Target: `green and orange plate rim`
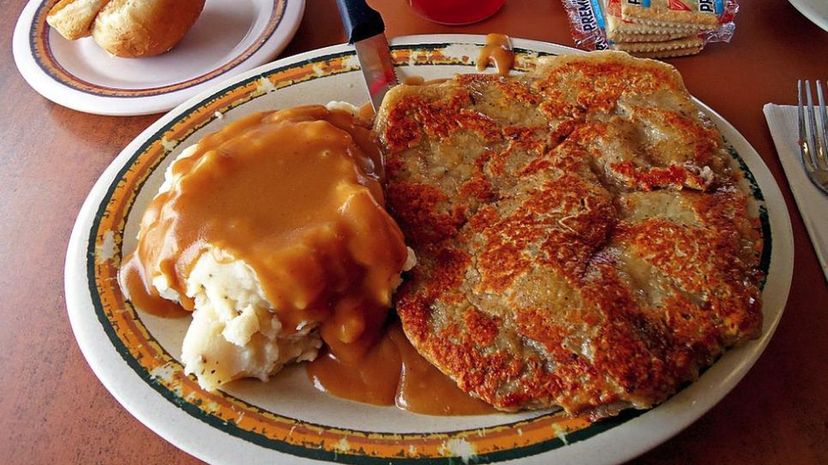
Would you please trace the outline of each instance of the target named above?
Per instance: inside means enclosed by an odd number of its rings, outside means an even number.
[[[592,424],[585,418],[569,417],[560,413],[547,413],[534,418],[489,427],[432,433],[395,433],[354,430],[312,423],[265,410],[223,392],[209,393],[200,389],[196,381],[184,375],[182,365],[164,349],[143,324],[139,315],[115,283],[122,254],[123,235],[127,218],[144,183],[171,151],[170,147],[229,110],[273,91],[300,83],[358,70],[351,50],[273,68],[226,87],[199,102],[162,127],[137,149],[111,182],[97,210],[87,243],[87,278],[94,311],[108,338],[124,360],[139,377],[167,400],[193,417],[242,440],[270,449],[305,458],[355,464],[408,464],[433,463],[456,464],[462,459],[445,446],[452,440],[461,440],[470,444],[475,452],[473,463],[488,463],[531,456],[584,440],[616,427],[644,413],[639,410],[627,409],[617,416]],[[443,51],[452,44],[419,44],[392,46],[393,59],[398,66],[437,65],[469,65],[469,57],[451,57]],[[760,202],[760,217],[764,239],[761,268],[767,274],[771,248],[770,228],[767,211]],[[730,151],[743,170],[757,200],[763,200],[760,188],[746,165],[735,151]],[[516,67],[526,69],[540,52],[516,49]],[[104,246],[114,242],[116,254],[111,260],[101,254]]]

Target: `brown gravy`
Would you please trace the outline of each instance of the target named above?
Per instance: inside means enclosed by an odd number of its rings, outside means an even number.
[[[143,217],[137,250],[127,258],[119,279],[129,298],[143,309],[162,314],[174,313],[152,285],[152,277],[164,277],[187,311],[195,305],[185,294],[186,280],[198,257],[214,246],[247,263],[253,270],[284,327],[293,330],[305,322],[320,323],[322,338],[336,355],[344,360],[357,360],[379,337],[391,303],[391,296],[407,254],[401,231],[383,208],[384,200],[378,172],[381,160],[367,123],[361,124],[348,112],[327,110],[324,106],[307,106],[248,116],[202,139],[191,156],[177,160],[171,170],[179,179],[172,188],[153,199]]]
[[[326,352],[307,365],[307,373],[316,388],[339,397],[377,405],[395,405],[402,409],[422,414],[439,415],[473,415],[495,413],[495,409],[487,404],[469,396],[457,387],[454,382],[423,358],[413,347],[405,336],[398,322],[394,322],[387,329],[379,342],[365,354],[364,358],[355,364],[342,361],[333,354]]]
[[[124,291],[134,306],[144,311],[161,317],[174,318],[189,316],[190,312],[185,310],[182,306],[173,301],[160,298],[157,293],[148,291],[145,282],[144,269],[139,260],[134,258],[134,256],[130,256],[121,269],[119,275],[119,280]]]
[[[484,71],[490,60],[494,61],[498,74],[505,77],[508,74],[514,63],[514,54],[509,36],[503,34],[491,33],[486,36],[486,45],[481,49],[477,59],[476,66],[478,71]]]
[[[383,208],[380,152],[370,136],[369,126],[358,123],[373,116],[370,106],[361,109],[358,121],[346,112],[330,111],[319,105],[248,116],[201,140],[192,155],[174,162],[172,173],[181,177],[175,187],[153,199],[143,217],[137,250],[125,259],[119,278],[121,286],[134,305],[153,314],[169,317],[187,315],[195,304],[185,296],[185,282],[199,255],[212,244],[251,265],[285,328],[295,328],[303,321],[319,322],[326,351],[306,367],[315,387],[340,397],[380,405],[396,405],[409,411],[437,415],[486,414],[496,410],[482,402],[471,398],[415,351],[397,323],[385,326],[391,294],[407,255],[401,232]],[[163,276],[181,299],[180,305],[160,297],[152,282],[153,277]]]

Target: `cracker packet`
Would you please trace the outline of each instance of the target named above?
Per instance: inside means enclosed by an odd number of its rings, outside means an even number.
[[[638,56],[655,58],[681,56],[698,53],[708,42],[729,42],[735,30],[734,18],[738,10],[737,0],[561,0],[569,17],[573,37],[577,46],[587,50],[619,49]]]

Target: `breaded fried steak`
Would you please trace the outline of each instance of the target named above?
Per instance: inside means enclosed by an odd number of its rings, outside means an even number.
[[[441,84],[397,87],[386,96],[374,126],[387,153],[388,205],[420,261],[396,295],[396,306],[407,336],[420,353],[456,382],[460,388],[502,410],[559,406],[571,413],[589,412],[599,417],[629,406],[645,408],[664,400],[729,347],[757,336],[762,328],[758,264],[762,243],[758,222],[749,211],[749,198],[739,170],[733,167],[720,135],[691,101],[679,74],[669,65],[616,52],[550,58],[528,76],[512,79],[489,75],[460,75]]]

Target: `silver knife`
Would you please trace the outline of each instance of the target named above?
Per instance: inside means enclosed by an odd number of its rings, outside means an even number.
[[[387,91],[398,83],[390,53],[389,45],[384,33],[385,26],[380,14],[367,5],[366,0],[336,0],[349,43],[354,44],[361,68],[374,110],[377,111]]]

